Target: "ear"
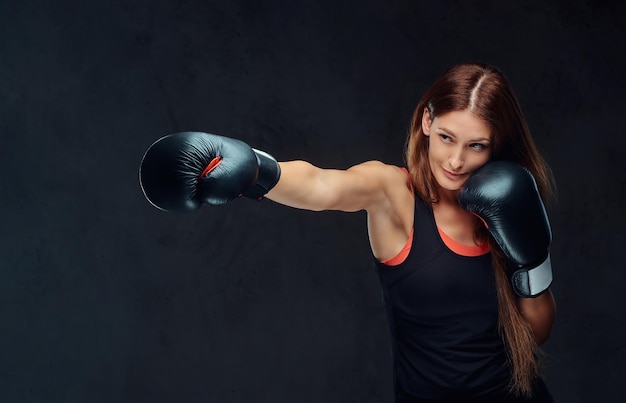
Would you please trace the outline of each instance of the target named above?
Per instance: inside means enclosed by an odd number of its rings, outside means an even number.
[[[424,108],[424,110],[422,118],[422,127],[423,133],[427,136],[431,135],[430,134],[430,127],[432,123],[432,122],[428,108]]]

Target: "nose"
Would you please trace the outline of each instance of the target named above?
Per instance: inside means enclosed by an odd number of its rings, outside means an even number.
[[[448,161],[452,170],[456,171],[461,170],[464,164],[464,155],[463,151],[459,149],[455,149],[450,155]]]

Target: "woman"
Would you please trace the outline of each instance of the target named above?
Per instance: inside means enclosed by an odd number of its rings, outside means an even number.
[[[549,198],[551,191],[550,172],[535,146],[513,91],[502,73],[494,67],[480,64],[462,64],[449,69],[425,94],[415,110],[406,148],[406,169],[371,160],[345,170],[321,169],[305,161],[277,162],[270,156],[235,140],[202,133],[181,133],[160,139],[147,151],[142,162],[141,181],[145,196],[157,207],[174,211],[195,209],[203,203],[220,204],[240,195],[256,198],[264,196],[281,204],[308,210],[366,211],[370,244],[381,281],[394,345],[394,376],[397,402],[444,401],[553,401],[539,375],[538,348],[548,337],[554,319],[555,305],[551,291],[547,289],[529,299],[513,295],[507,271],[507,258],[477,215],[460,206],[459,194],[472,174],[492,160],[512,161],[528,169],[535,179],[542,198]]]

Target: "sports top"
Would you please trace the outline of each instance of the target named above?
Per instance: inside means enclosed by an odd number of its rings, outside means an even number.
[[[397,265],[386,264],[375,259],[375,265],[379,276],[392,339],[395,393],[398,401],[411,397],[434,399],[465,396],[479,396],[503,392],[510,381],[510,371],[507,365],[504,343],[498,332],[498,307],[495,280],[488,248],[476,256],[466,256],[453,251],[442,238],[443,234],[437,228],[432,208],[416,196],[413,233],[407,257]],[[446,238],[448,244],[455,241]]]

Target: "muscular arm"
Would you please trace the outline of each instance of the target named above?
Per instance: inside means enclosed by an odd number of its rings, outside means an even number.
[[[375,161],[366,162],[352,167],[347,170],[320,169],[305,161],[280,162],[281,172],[280,182],[265,196],[273,201],[296,208],[318,211],[325,210],[336,210],[348,212],[366,210],[370,243],[374,256],[382,260],[394,256],[406,242],[412,227],[413,219],[413,194],[408,185],[408,176],[400,168]]]
[[[319,168],[305,161],[280,162],[281,176],[279,181],[266,197],[276,202],[296,208],[318,211],[325,210],[337,210],[351,212],[362,210],[375,210],[389,202],[390,189],[406,180],[401,172],[397,167],[389,166],[377,161],[370,161],[352,167],[346,170],[326,169]]]
[[[551,289],[534,298],[518,298],[517,303],[519,309],[523,317],[527,320],[531,327],[535,336],[535,339],[538,345],[543,344],[548,339],[554,320],[556,307],[554,298]]]

